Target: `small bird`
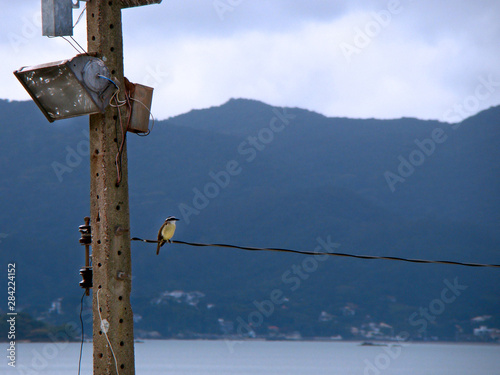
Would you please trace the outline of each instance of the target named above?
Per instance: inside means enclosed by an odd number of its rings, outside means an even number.
[[[171,243],[171,239],[175,233],[176,225],[175,221],[179,221],[180,220],[172,216],[169,216],[165,221],[161,227],[158,233],[158,237],[157,254],[158,255],[161,247],[167,242]]]

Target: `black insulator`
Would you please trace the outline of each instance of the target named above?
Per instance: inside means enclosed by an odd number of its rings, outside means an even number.
[[[79,242],[83,245],[91,245],[92,239],[91,235],[82,235],[82,236],[79,240]]]
[[[80,287],[84,288],[85,289],[92,288],[93,284],[93,275],[92,268],[90,267],[87,267],[80,269],[80,274],[82,277],[82,281],[79,283]]]
[[[80,225],[79,228],[79,232],[82,234],[80,239],[79,240],[80,244],[85,245],[91,245],[92,240],[91,233],[91,227],[89,224],[88,218],[85,218],[86,224],[84,225]]]
[[[90,234],[91,232],[91,226],[89,225],[80,225],[79,227],[79,231],[83,234]]]

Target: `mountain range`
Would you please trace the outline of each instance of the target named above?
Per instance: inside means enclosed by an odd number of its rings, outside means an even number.
[[[277,108],[255,100],[232,99],[220,106],[193,111],[155,123],[149,137],[128,136],[131,236],[154,239],[165,217],[173,215],[179,218],[175,240],[314,251],[319,248],[348,253],[500,264],[500,172],[500,107],[494,107],[454,124],[408,118],[390,120],[331,118],[301,108]],[[339,336],[350,338],[389,327],[395,332],[408,331],[413,338],[435,337],[447,340],[461,334],[472,337],[476,317],[485,317],[488,328],[500,327],[500,274],[496,269],[296,255],[217,248],[195,248],[176,244],[166,245],[158,257],[152,244],[133,243],[133,303],[137,332],[156,333],[162,337],[196,334],[290,334],[297,331],[303,336]],[[82,117],[49,124],[33,103],[0,100],[0,144],[1,197],[0,228],[0,264],[17,263],[17,302],[22,311],[59,324],[77,318],[80,294],[78,269],[83,265],[83,248],[78,243],[78,227],[89,213],[88,120]],[[61,309],[50,308],[61,297]]]

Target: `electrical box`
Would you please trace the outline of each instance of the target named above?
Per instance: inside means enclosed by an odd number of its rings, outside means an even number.
[[[130,84],[134,86],[130,91],[131,105],[132,109],[130,122],[127,130],[134,133],[148,133],[149,129],[149,120],[151,113],[151,109],[153,92],[153,88],[139,84]]]
[[[42,0],[42,35],[51,37],[64,36],[73,36],[73,25],[72,14],[73,4],[72,0]]]

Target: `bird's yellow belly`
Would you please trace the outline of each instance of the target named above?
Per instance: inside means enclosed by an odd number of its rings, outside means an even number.
[[[161,233],[164,240],[168,240],[172,238],[175,232],[175,224],[169,224],[171,225],[167,225],[163,228]]]

